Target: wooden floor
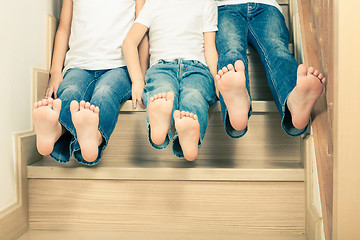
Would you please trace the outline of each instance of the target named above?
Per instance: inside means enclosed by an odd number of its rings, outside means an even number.
[[[260,233],[256,234],[242,233],[203,233],[199,232],[187,233],[177,233],[161,232],[155,233],[153,232],[149,233],[127,232],[113,232],[105,231],[107,232],[95,231],[54,231],[34,230],[30,230],[20,238],[18,240],[93,240],[100,240],[98,239],[107,240],[182,240],[186,239],[193,240],[264,240],[305,240],[305,236],[303,234],[273,233]]]

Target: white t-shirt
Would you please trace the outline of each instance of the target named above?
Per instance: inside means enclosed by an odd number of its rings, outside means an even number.
[[[258,3],[265,4],[277,7],[280,11],[281,13],[282,11],[282,10],[280,6],[277,2],[276,0],[258,0],[254,1],[248,0],[216,0],[218,5],[218,6],[227,5],[239,4],[250,3]]]
[[[121,46],[135,18],[135,0],[73,0],[73,14],[71,28],[71,33],[69,41],[69,49],[66,55],[63,74],[70,68],[78,68],[90,70],[112,69],[126,65],[121,48]]]
[[[147,0],[144,6],[135,22],[139,23],[149,28],[150,60],[150,65],[153,65],[161,59],[170,61],[176,59],[193,60],[197,60],[206,65],[204,54],[204,38],[203,33],[208,32],[217,31],[217,3],[213,0]]]

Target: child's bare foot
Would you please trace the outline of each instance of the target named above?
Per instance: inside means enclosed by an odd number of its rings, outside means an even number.
[[[317,70],[312,67],[307,69],[305,65],[301,64],[298,68],[297,75],[297,85],[289,95],[287,102],[287,105],[291,113],[293,125],[298,129],[302,129],[305,128],[309,121],[310,115],[313,107],[316,101],[322,93],[323,89],[323,85],[325,82],[325,77]]]
[[[59,99],[54,100],[50,98],[48,99],[44,99],[41,101],[34,103],[33,118],[35,129],[37,141],[37,148],[39,153],[43,155],[49,155],[53,150],[55,142],[59,139],[62,134],[62,126],[58,121],[61,108],[61,100]]]
[[[185,159],[189,161],[194,161],[198,154],[198,147],[200,132],[200,126],[198,121],[198,117],[192,113],[177,110],[173,113],[175,124],[175,128],[178,132],[179,142],[181,146]]]
[[[248,92],[246,88],[245,67],[242,61],[240,60],[235,62],[235,70],[234,66],[230,64],[222,69],[218,71],[216,78],[218,89],[222,95],[225,103],[228,109],[229,119],[232,126],[235,130],[243,130],[247,126],[248,122],[248,115],[250,107],[250,98]]]
[[[173,108],[174,94],[172,91],[167,93],[160,93],[150,98],[150,103],[148,107],[149,121],[151,130],[150,135],[152,141],[157,145],[159,145],[163,143],[170,129],[171,121],[171,113]]]
[[[70,103],[70,109],[73,123],[75,127],[77,135],[77,139],[79,143],[81,149],[81,153],[83,157],[86,161],[91,162],[95,161],[98,155],[98,147],[102,142],[102,136],[98,129],[99,119],[99,111],[101,110],[88,102],[82,101],[81,100],[80,104],[75,100]]]

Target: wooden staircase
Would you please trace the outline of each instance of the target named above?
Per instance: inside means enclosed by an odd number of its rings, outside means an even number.
[[[68,164],[60,164],[48,157],[41,157],[34,153],[34,157],[27,160],[29,230],[19,240],[66,239],[147,239],[249,239],[260,240],[264,239],[295,240],[305,239],[305,199],[304,168],[302,152],[302,138],[293,138],[286,135],[280,127],[280,116],[273,102],[259,58],[251,47],[248,52],[254,115],[250,119],[248,133],[241,139],[231,139],[226,135],[222,122],[219,103],[215,104],[210,110],[208,131],[196,162],[187,162],[172,155],[171,148],[160,151],[151,148],[146,135],[145,112],[140,110],[132,110],[130,100],[121,107],[118,123],[101,160],[96,166],[90,167],[78,164],[73,158]],[[28,133],[25,137],[26,149],[35,149],[35,133]],[[289,12],[288,0],[280,0],[289,27]],[[38,94],[34,94],[35,98],[42,98],[42,89],[37,88]],[[44,82],[38,82],[36,86],[44,86]],[[289,48],[293,49],[292,39]],[[39,77],[43,81],[47,77]]]

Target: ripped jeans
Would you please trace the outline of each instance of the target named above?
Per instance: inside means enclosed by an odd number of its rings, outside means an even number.
[[[131,95],[131,82],[126,66],[113,69],[105,70],[87,70],[76,68],[71,68],[66,72],[57,92],[58,98],[62,100],[62,106],[59,118],[59,122],[68,130],[63,134],[55,144],[53,151],[50,156],[59,162],[65,163],[69,161],[71,156],[74,155],[75,160],[86,165],[95,165],[100,160],[103,151],[106,147],[117,122],[121,103],[129,99]],[[88,162],[84,160],[81,154],[80,146],[77,140],[76,131],[71,118],[70,107],[70,103],[74,100],[79,101],[83,100],[92,104],[100,108],[99,117],[99,130],[104,140],[99,147],[99,153],[97,159],[93,162]]]
[[[200,135],[199,148],[204,138],[208,121],[208,110],[210,105],[217,101],[213,78],[208,67],[196,60],[187,60],[177,59],[173,61],[160,60],[147,71],[145,77],[146,83],[143,95],[143,99],[146,106],[148,107],[151,97],[159,93],[166,93],[170,91],[174,93],[175,97],[173,105],[173,109],[171,115],[171,127],[173,123],[173,113],[175,110],[186,111],[196,114],[200,125]],[[148,114],[147,112],[147,128],[150,144],[157,149],[165,149],[169,144],[172,131],[172,126],[170,129],[164,143],[160,145],[156,145],[151,141],[150,134],[151,129],[150,128]],[[184,157],[178,138],[177,132],[175,132],[173,139],[173,152],[176,157]]]

